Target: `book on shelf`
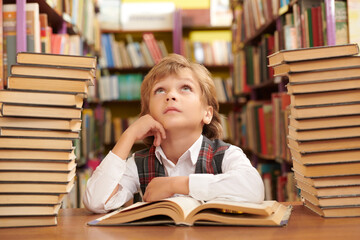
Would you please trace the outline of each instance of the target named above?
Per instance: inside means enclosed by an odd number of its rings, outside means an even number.
[[[295,179],[312,186],[315,188],[322,187],[329,187],[350,186],[359,186],[360,184],[360,175],[351,175],[335,176],[315,177],[306,177],[296,171],[294,171],[294,175]]]
[[[324,129],[304,130],[299,129],[292,127],[294,126],[289,126],[289,136],[294,139],[296,139],[300,141],[315,140],[328,139],[343,138],[352,137],[360,137],[360,126],[348,127],[344,127],[328,128]]]
[[[43,182],[16,182],[0,181],[0,193],[21,193],[19,192],[26,193],[68,193],[72,189],[75,182],[75,176],[71,181],[65,182],[41,183]]]
[[[214,200],[204,203],[190,197],[175,197],[153,202],[139,202],[124,209],[116,210],[102,217],[87,223],[91,226],[104,226],[127,225],[151,225],[166,224],[185,225],[190,226],[199,224],[216,225],[236,225],[259,226],[281,226],[286,225],[291,213],[291,206],[287,207],[275,201],[266,201],[260,204],[234,202],[223,200]]]
[[[16,15],[17,9],[16,4],[3,4],[3,33],[4,37],[3,41],[4,66],[4,80],[9,74],[10,70],[10,66],[16,63],[16,51],[17,53],[16,44],[16,38],[17,34],[16,27],[16,21],[26,21],[26,32],[24,38],[21,38],[21,42],[25,42],[25,46],[27,51],[36,52],[40,52],[41,50],[40,30],[39,7],[39,3],[26,3],[24,7],[26,12],[26,16],[21,16],[18,20]]]
[[[75,159],[67,160],[55,160],[47,159],[43,160],[33,159],[0,159],[0,170],[6,170],[10,171],[15,170],[21,171],[19,170],[30,171],[69,171],[75,167],[76,165]],[[1,154],[4,150],[0,150]]]
[[[294,171],[296,171],[302,175],[308,177],[325,177],[334,176],[353,175],[360,174],[360,162],[337,163],[335,164],[331,163],[327,164],[307,165],[304,165],[300,163],[293,158],[293,165]],[[358,190],[360,191],[360,189],[358,186]]]
[[[293,94],[290,96],[291,100],[291,105],[294,106],[311,106],[325,104],[334,104],[352,102],[360,102],[360,89],[356,89],[352,90],[337,91],[327,92],[310,93],[302,94]]]
[[[43,204],[56,204],[61,203],[65,196],[65,194],[53,193],[55,194],[46,194],[24,193],[3,193],[1,194],[0,195],[0,205],[3,205],[11,203],[15,205]]]
[[[87,79],[76,78],[74,75],[69,78],[52,77],[42,76],[31,76],[17,75],[13,75],[8,77],[7,82],[7,89],[12,90],[19,90],[42,91],[54,92],[73,93],[82,93],[87,95],[88,91],[89,80]]]
[[[321,59],[313,60],[309,60],[294,62],[288,62],[290,63],[285,62],[278,65],[273,66],[275,76],[281,75],[285,75],[289,73],[293,73],[300,72],[318,70],[325,70],[333,68],[352,67],[356,67],[360,66],[360,56],[347,56],[345,57],[340,57]]]
[[[160,62],[163,56],[160,48],[155,38],[154,34],[150,32],[145,32],[147,33],[143,33],[142,37],[155,63],[156,63]]]
[[[331,79],[319,81],[307,82],[290,83],[286,85],[288,93],[291,94],[312,93],[333,91],[344,90],[348,90],[359,89],[360,85],[360,78],[358,77],[354,77],[352,78],[345,78]]]
[[[10,204],[6,205],[0,205],[0,220],[3,216],[7,217],[12,216],[50,216],[57,215],[58,212],[61,206],[60,204],[54,204],[34,205],[17,205]]]
[[[344,67],[340,68],[335,68],[323,70],[316,70],[301,72],[291,73],[287,75],[290,83],[297,83],[316,82],[325,81],[336,80],[342,78],[358,78],[360,75],[360,67]]]
[[[347,150],[333,151],[311,152],[307,151],[302,151],[293,147],[294,146],[289,146],[290,151],[293,158],[304,165],[319,164],[330,163],[353,162],[359,161],[360,159],[360,149]]]
[[[55,215],[51,216],[19,216],[13,217],[15,216],[4,217],[0,217],[0,228],[9,227],[25,227],[30,226],[28,227],[41,226],[56,226],[57,224],[57,217],[58,216]]]
[[[348,116],[335,116],[323,118],[317,118],[301,119],[299,120],[293,117],[294,116],[289,116],[289,126],[293,127],[299,130],[310,130],[325,129],[329,128],[346,127],[352,127],[359,126],[360,124],[360,120],[359,115],[350,115]]]
[[[46,65],[50,65],[60,67],[68,66],[68,67],[91,68],[95,69],[96,67],[97,61],[96,57],[90,56],[71,55],[61,54],[51,54],[31,52],[18,52],[16,58],[16,62],[22,64],[31,64]]]
[[[357,205],[349,206],[341,206],[321,207],[316,205],[305,199],[305,206],[319,215],[325,217],[325,218],[329,217],[333,218],[340,217],[359,217],[360,215],[360,207],[357,203]]]
[[[8,170],[0,170],[0,181],[23,182],[67,182],[71,180],[75,175],[76,166],[74,166],[72,170],[66,171],[36,171],[30,170],[26,171],[26,170],[21,171],[13,170],[14,171]]]
[[[295,107],[291,106],[290,108],[290,112],[291,116],[297,119],[317,118],[326,117],[343,116],[358,115],[359,113],[360,103],[356,102],[347,102],[349,103],[335,104],[327,104],[319,105],[312,107]]]
[[[304,190],[302,190],[301,193],[303,197],[304,198],[308,201],[320,207],[331,207],[344,206],[351,206],[358,205],[360,201],[360,195],[355,196],[341,197],[319,197]]]
[[[291,146],[301,151],[310,152],[319,152],[323,151],[336,150],[355,149],[360,148],[360,137],[352,136],[354,137],[342,138],[325,139],[317,140],[301,140],[295,139],[290,136],[288,136],[288,140],[289,146]],[[359,133],[354,133],[355,136]]]
[[[12,137],[31,138],[37,138],[58,139],[78,139],[79,137],[80,132],[79,131],[75,131],[53,130],[39,129],[17,128],[12,128],[0,127],[0,136]]]
[[[0,103],[0,110],[1,108],[0,116],[7,117],[33,117],[55,119],[81,119],[82,108],[57,107],[51,106],[50,107],[41,105],[16,104],[6,103],[2,102],[4,103]]]
[[[0,127],[5,128],[22,128],[38,130],[38,129],[51,130],[55,130],[72,131],[77,132],[81,130],[81,120],[76,120],[70,119],[72,120],[53,119],[49,120],[49,119],[36,118],[32,118],[31,121],[29,118],[13,117],[0,117]]]
[[[1,48],[0,55],[0,91],[2,88],[3,90],[5,85],[4,70],[4,52],[3,54],[4,45],[3,45],[4,41],[3,26],[4,28],[3,13],[2,1],[1,3],[0,12],[2,13],[0,16],[0,37],[1,35],[0,42],[0,46],[2,46]]]
[[[24,75],[28,76],[47,77],[71,78],[83,79],[87,79],[91,85],[95,85],[94,84],[96,77],[96,70],[92,68],[68,67],[69,66],[60,67],[48,65],[24,64],[13,64],[10,69],[10,75]]]
[[[0,90],[0,102],[12,103],[16,104],[17,103],[22,104],[20,103],[29,104],[40,105],[55,106],[59,106],[70,107],[81,108],[83,104],[83,99],[84,99],[83,95],[79,94],[52,93],[46,92],[40,92],[20,91],[4,90]]]
[[[269,66],[274,66],[286,62],[293,62],[305,60],[316,59],[324,59],[333,57],[350,56],[355,55],[359,53],[359,48],[357,44],[343,44],[345,45],[325,46],[305,48],[301,48],[289,50],[281,50],[272,54],[268,56]]]
[[[73,148],[73,145],[72,140],[62,139],[47,139],[31,138],[9,137],[0,137],[0,149],[30,149],[43,150],[47,149],[48,150],[67,151],[71,152]]]

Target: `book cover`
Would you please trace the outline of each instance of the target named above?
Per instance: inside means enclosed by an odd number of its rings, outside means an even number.
[[[293,165],[294,171],[298,172],[302,175],[308,177],[328,177],[333,176],[354,175],[358,175],[360,174],[359,165],[360,167],[360,162],[339,163],[335,164],[329,163],[329,164],[307,165],[306,166],[296,161],[293,161]],[[359,186],[355,187],[357,188],[358,194],[360,194],[360,190]],[[336,190],[335,189],[335,194],[332,195],[340,195],[338,194],[340,193],[336,194]],[[352,189],[355,190],[357,189]]]
[[[0,103],[1,109],[0,116],[11,117],[30,117],[54,119],[81,119],[81,115],[82,109],[80,108],[59,107],[49,106],[38,105],[24,104]]]
[[[314,59],[320,59],[334,57],[355,55],[359,53],[359,48],[357,44],[347,44],[343,45],[328,46],[314,47],[302,48],[291,50],[281,50],[272,54],[268,56],[269,66],[274,66],[280,64],[285,61],[291,62]]]
[[[19,52],[16,56],[16,62],[23,64],[33,64],[57,66],[65,66],[83,68],[91,68],[96,69],[97,61],[96,57],[88,56],[72,55],[60,54],[62,55],[56,54],[45,53],[23,52]]]
[[[0,227],[21,227],[48,226],[56,226],[57,224],[57,217],[58,216],[55,215],[51,216],[20,216],[12,217],[14,216],[6,217],[0,217]]]
[[[338,151],[333,150],[317,152],[306,151],[302,151],[293,146],[289,146],[292,158],[300,163],[301,163],[306,166],[306,165],[327,164],[331,163],[352,162],[358,162],[359,160],[358,154],[360,153],[360,149],[340,150],[336,150]]]
[[[75,155],[72,160],[65,160],[72,157],[66,156],[59,156],[62,154],[67,152],[55,152],[45,151],[23,150],[0,150],[1,154],[5,154],[5,156],[9,156],[14,159],[0,159],[0,170],[9,171],[14,171],[12,170],[21,171],[21,170],[28,171],[68,171],[72,169],[76,166],[75,159]],[[28,154],[35,154],[39,153],[38,159],[25,159],[26,156],[23,155]],[[15,151],[19,151],[21,153],[16,153],[10,154]],[[50,159],[52,158],[59,158],[57,159]],[[60,158],[63,157],[63,159]]]
[[[29,104],[49,106],[59,106],[68,107],[81,108],[83,104],[84,96],[80,94],[70,94],[60,93],[40,92],[18,91],[4,90],[0,90],[0,102],[8,103],[25,104]]]
[[[88,94],[88,87],[90,83],[89,79],[77,78],[73,76],[69,78],[54,77],[42,76],[37,76],[15,75],[10,75],[7,80],[7,90],[28,90],[42,92],[72,93],[84,94],[86,98]]]
[[[70,120],[64,119],[66,120],[56,119],[51,119],[33,118],[33,119],[17,117],[16,118],[10,117],[0,117],[0,127],[5,128],[13,128],[32,129],[39,130],[37,129],[50,130],[73,131],[77,132],[81,130],[81,120]]]
[[[297,179],[302,182],[314,187],[314,188],[325,187],[335,187],[355,185],[360,185],[360,175],[345,175],[341,176],[321,177],[306,177],[302,175],[296,171],[294,171],[295,180],[296,179]]]

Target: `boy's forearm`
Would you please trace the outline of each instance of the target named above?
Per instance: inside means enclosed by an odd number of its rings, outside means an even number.
[[[112,152],[118,156],[122,159],[126,160],[133,146],[135,141],[132,135],[125,131],[117,142],[112,150]]]
[[[176,176],[178,177],[173,177],[173,181],[172,181],[174,192],[175,194],[179,194],[188,195],[189,193],[189,177],[187,176]]]

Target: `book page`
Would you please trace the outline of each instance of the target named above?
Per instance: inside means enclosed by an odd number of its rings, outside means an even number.
[[[191,197],[186,196],[182,196],[180,197],[176,197],[165,199],[167,200],[175,203],[180,206],[183,212],[184,216],[185,219],[190,212],[202,204],[201,202]]]
[[[199,211],[203,209],[214,208],[233,211],[237,211],[245,213],[260,215],[269,215],[273,213],[277,208],[279,204],[275,201],[263,201],[263,202],[259,204],[255,203],[241,202],[232,201],[221,199],[214,199],[203,204],[197,211]],[[195,214],[197,213],[192,213]]]

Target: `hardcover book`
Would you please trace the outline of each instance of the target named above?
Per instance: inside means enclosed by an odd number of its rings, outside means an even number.
[[[93,86],[95,81],[96,75],[96,70],[92,68],[67,67],[60,67],[47,65],[25,64],[16,64],[11,66],[10,71],[10,75],[23,75],[41,77],[53,77],[68,78],[87,79]]]
[[[0,159],[0,171],[4,170],[5,171],[11,171],[15,170],[20,171],[24,170],[25,171],[69,171],[75,167],[76,166],[75,159],[69,160],[53,160],[47,159],[43,160],[39,159],[8,159],[10,160],[4,159]],[[5,150],[0,150],[0,154],[1,153]],[[50,153],[48,157],[52,157]]]
[[[21,128],[32,129],[39,130],[37,129],[52,130],[77,131],[81,131],[81,120],[70,120],[54,119],[36,118],[28,119],[30,118],[12,117],[0,117],[0,127],[5,128]]]
[[[287,207],[275,201],[266,201],[260,204],[235,202],[223,200],[214,200],[203,203],[190,197],[175,197],[153,202],[139,202],[124,209],[120,209],[112,212],[87,224],[91,226],[141,225],[147,225],[170,224],[191,226],[194,225],[228,225],[265,226],[281,226],[286,225],[291,213],[291,206]]]
[[[77,55],[53,54],[38,53],[30,52],[18,52],[16,58],[16,62],[22,64],[37,64],[41,65],[64,66],[72,67],[89,68],[96,68],[96,61],[97,63],[96,57],[84,56]]]
[[[57,107],[51,106],[37,105],[25,104],[19,105],[21,104],[4,103],[0,103],[0,116],[9,117],[35,117],[39,118],[58,119],[81,119],[82,108]]]
[[[0,90],[0,102],[10,103],[27,104],[41,105],[54,106],[60,106],[67,107],[82,108],[84,96],[80,94],[74,94],[56,93],[40,92],[18,91],[4,90]]]
[[[51,216],[19,216],[13,217],[15,216],[4,217],[0,217],[0,228],[11,227],[23,227],[30,226],[28,227],[41,226],[53,226],[57,225],[57,217],[58,216],[55,215]]]
[[[305,199],[305,206],[321,216],[326,217],[333,217],[331,218],[340,217],[359,217],[360,215],[360,206],[359,204],[351,206],[341,206],[343,205],[338,206],[326,207],[321,207],[316,205]]]
[[[282,50],[268,56],[269,62],[269,66],[274,66],[280,64],[284,62],[292,62],[305,60],[316,59],[321,59],[335,57],[346,56],[350,56],[355,55],[359,53],[359,49],[357,44],[344,44],[346,45],[324,46],[307,48],[303,48],[290,50]]]
[[[17,75],[13,75],[8,77],[7,81],[7,85],[8,85],[7,89],[12,90],[23,90],[38,91],[55,92],[66,93],[64,92],[73,93],[82,93],[86,96],[88,92],[88,87],[89,83],[90,83],[88,79],[75,78],[75,76],[68,78],[51,77],[43,76],[31,76]]]
[[[360,79],[357,75],[357,77],[349,78],[326,79],[325,80],[317,81],[305,81],[294,83],[290,83],[286,85],[289,94],[315,93],[324,92],[336,91],[343,90],[348,90],[359,89],[360,87]]]

